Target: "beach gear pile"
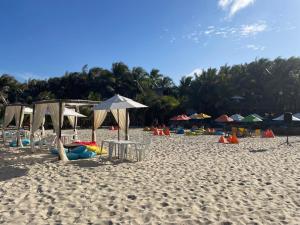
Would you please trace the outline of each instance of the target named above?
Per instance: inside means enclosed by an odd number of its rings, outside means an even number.
[[[230,136],[226,138],[224,135],[222,135],[219,140],[218,142],[220,143],[227,144],[239,144],[239,140],[238,140],[237,136],[233,135],[232,137],[230,134]]]
[[[22,142],[23,146],[29,146],[30,144],[30,139],[22,139]],[[17,147],[17,142],[18,141],[14,140],[10,142],[9,145],[11,147]]]
[[[79,144],[79,146],[72,149],[71,150],[65,149],[66,154],[69,160],[85,159],[89,158],[93,158],[97,155],[103,154],[107,154],[107,150],[103,148],[101,152],[101,148],[95,143],[97,142],[86,142],[76,141],[78,142],[74,142],[74,144]],[[57,155],[58,155],[58,150],[54,148],[50,150],[52,154]]]
[[[153,135],[158,136],[170,136],[170,132],[169,128],[159,129],[158,128],[154,128],[153,133]]]
[[[264,132],[263,133],[262,137],[265,138],[275,138],[275,136],[272,130],[269,129]]]

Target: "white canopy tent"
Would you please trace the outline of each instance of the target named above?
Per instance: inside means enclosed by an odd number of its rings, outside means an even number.
[[[30,123],[31,125],[32,117],[32,110],[27,104],[17,103],[13,103],[15,104],[11,104],[5,105],[5,109],[4,120],[2,130],[3,128],[2,134],[3,132],[3,141],[5,145],[5,130],[9,125],[13,119],[15,119],[17,131],[17,146],[19,147],[23,147],[22,140],[21,142],[20,130],[22,126],[24,118],[24,115],[30,115]]]
[[[284,115],[283,114],[278,117],[273,119],[275,121],[284,121]],[[295,113],[292,117],[292,121],[300,121],[300,119],[295,116]]]
[[[140,103],[136,102],[133,100],[117,94],[117,95],[114,96],[105,101],[104,101],[99,104],[94,106],[94,115],[93,136],[93,141],[96,139],[95,130],[100,127],[104,120],[106,116],[108,111],[111,111],[113,115],[119,126],[118,133],[118,141],[120,138],[120,129],[124,131],[125,131],[125,139],[127,140],[129,139],[128,135],[129,119],[128,109],[133,108],[143,108],[147,107],[147,106]]]
[[[74,107],[78,109],[81,106],[92,106],[99,103],[95,101],[75,100],[63,99],[59,99],[57,100],[48,100],[36,102],[33,103],[33,120],[31,134],[31,145],[33,151],[34,147],[34,143],[33,142],[34,134],[39,128],[39,127],[43,125],[45,115],[49,113],[52,121],[54,130],[57,136],[57,145],[59,153],[60,159],[63,161],[69,161],[65,153],[63,145],[61,139],[61,130],[63,123],[63,117],[68,115],[69,120],[73,126],[76,131],[77,117],[86,117],[72,109],[66,108],[66,106],[70,107]]]

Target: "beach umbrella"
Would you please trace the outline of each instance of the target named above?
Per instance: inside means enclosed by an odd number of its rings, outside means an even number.
[[[254,114],[250,114],[252,115],[262,120],[263,120],[263,117],[255,113]]]
[[[178,115],[171,118],[170,120],[177,121],[186,121],[192,119],[186,115],[182,114],[184,115]]]
[[[203,113],[199,113],[199,114],[196,113],[190,116],[191,119],[201,119],[199,120],[211,118],[211,116]]]
[[[126,139],[128,139],[128,128],[129,124],[128,115],[128,109],[133,108],[145,108],[149,106],[144,105],[133,100],[117,94],[117,95],[114,96],[105,101],[104,101],[99,104],[94,106],[94,111],[101,110],[106,111],[110,110],[113,114],[118,123],[118,124],[120,128],[120,123],[125,124],[125,131]],[[125,116],[120,117],[120,110],[125,110]],[[120,138],[120,133],[118,128],[118,141]]]
[[[293,115],[293,116],[300,119],[300,113],[296,113],[294,114]]]
[[[282,113],[282,115],[273,119],[275,121],[284,121],[284,116]],[[295,113],[292,117],[292,121],[300,121],[300,119],[295,116],[294,117]],[[299,115],[300,117],[300,114]]]
[[[262,122],[262,119],[259,118],[252,114],[245,117],[245,118],[240,121],[242,122],[246,122],[250,123],[257,122]]]
[[[245,118],[239,114],[235,114],[229,117],[232,118],[234,121],[239,122],[243,119]]]
[[[233,122],[234,120],[226,115],[225,113],[224,115],[222,115],[216,119],[214,120],[217,122],[224,123]]]

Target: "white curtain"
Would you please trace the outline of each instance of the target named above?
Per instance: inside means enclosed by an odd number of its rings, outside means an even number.
[[[48,103],[48,107],[50,114],[53,126],[57,137],[59,137],[60,128],[61,128],[63,124],[63,114],[65,106],[64,102],[62,105],[61,114],[61,116],[59,113],[59,104],[61,103]],[[60,138],[57,138],[57,145],[59,153],[60,159],[63,161],[68,161],[68,159],[65,153],[63,145]],[[60,116],[62,122],[61,125],[61,127],[59,127],[59,120]]]
[[[93,120],[94,126],[94,134],[93,134],[95,141],[96,139],[96,131],[102,124],[106,117],[107,113],[107,111],[105,110],[95,110],[94,113],[94,122]]]
[[[19,143],[19,146],[22,147],[23,147],[22,140],[20,134],[20,129],[22,125],[24,117],[24,107],[22,106],[16,106],[14,107],[15,111],[15,118],[17,130],[17,143]]]
[[[76,128],[75,120],[75,116],[67,116],[68,120],[69,120],[70,124],[72,127],[72,128]]]
[[[5,111],[4,121],[3,128],[6,128],[10,123],[13,119],[15,114],[15,111],[14,106],[6,106]]]
[[[126,129],[126,109],[121,109],[117,110],[118,109],[114,110],[111,110],[112,113],[115,119],[118,123],[119,126],[121,130],[125,131]],[[130,123],[129,119],[129,115],[128,113],[128,118],[127,122],[128,121],[127,125],[129,128],[129,123]],[[119,122],[118,119],[118,113],[119,115]],[[119,114],[118,112],[119,110]]]
[[[44,128],[45,122],[45,116],[44,116],[41,127],[42,131],[41,132],[42,137],[45,137],[45,126]]]
[[[34,115],[32,119],[31,130],[31,138],[30,136],[31,142],[31,148],[33,152],[34,150],[34,134],[39,128],[42,125],[45,118],[45,114],[47,109],[47,104],[36,104],[35,107],[33,115]]]
[[[10,123],[13,119],[15,114],[15,111],[14,106],[6,106],[5,109],[4,121],[2,130],[3,136],[3,141],[4,145],[6,141],[5,138],[6,138],[5,133],[5,129]]]

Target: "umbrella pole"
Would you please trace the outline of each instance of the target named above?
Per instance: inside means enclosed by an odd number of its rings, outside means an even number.
[[[117,120],[118,124],[118,142],[120,139],[120,131],[119,118],[119,109],[117,109],[117,113],[118,121]]]

